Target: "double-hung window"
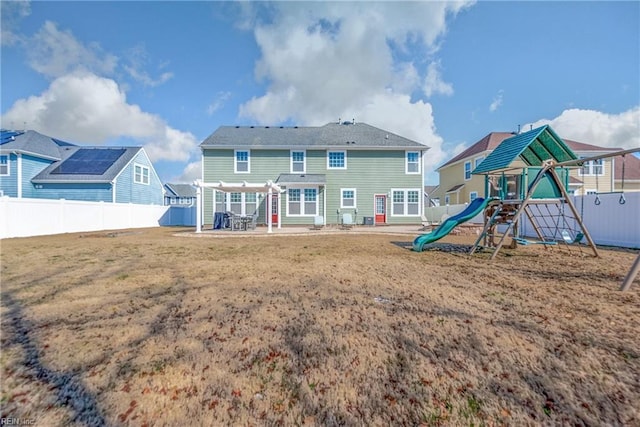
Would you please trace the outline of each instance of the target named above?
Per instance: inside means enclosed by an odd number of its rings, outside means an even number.
[[[479,157],[474,160],[474,169],[478,167],[483,161],[485,157],[483,156],[481,157]]]
[[[253,215],[257,209],[258,198],[256,193],[241,193],[239,192],[227,193],[220,191],[216,191],[215,210],[217,212],[227,212],[229,211],[239,215]]]
[[[0,155],[0,176],[6,176],[10,174],[9,171],[9,156],[7,155]]]
[[[142,184],[149,185],[149,168],[146,166],[138,164],[134,164],[134,182],[137,183]]]
[[[470,202],[473,202],[478,196],[478,192],[474,191],[471,191],[469,195]]]
[[[349,188],[347,189],[341,189],[341,201],[340,208],[357,208],[356,201],[356,189]]]
[[[287,216],[316,216],[318,212],[317,188],[289,188],[287,191]]]
[[[305,173],[306,169],[306,152],[303,150],[291,150],[291,155],[290,153],[291,159],[291,173]]]
[[[596,160],[588,161],[584,163],[582,168],[580,170],[580,175],[585,176],[591,176],[600,175],[600,176],[604,175],[604,159],[598,159]]]
[[[327,156],[327,169],[347,169],[347,156],[346,151],[342,150],[340,151],[328,151]]]
[[[420,214],[420,190],[407,189],[405,190],[392,190],[392,216],[415,216]]]
[[[464,180],[470,180],[471,178],[471,161],[468,161],[464,163]]]
[[[420,174],[420,153],[417,151],[406,151],[406,174]]]
[[[234,150],[234,173],[250,173],[250,152],[247,150]]]

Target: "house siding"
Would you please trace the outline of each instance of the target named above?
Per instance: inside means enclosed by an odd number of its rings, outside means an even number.
[[[116,203],[124,203],[147,204],[163,205],[163,186],[158,177],[155,173],[152,164],[143,151],[140,151],[122,171],[116,179]],[[149,168],[149,184],[136,183],[134,179],[134,164],[142,165]],[[112,201],[111,196],[108,201]]]
[[[32,196],[28,197],[43,199],[60,199],[86,201],[111,201],[111,184],[107,183],[45,183],[41,184],[37,184]],[[34,185],[30,183],[29,185]]]
[[[0,176],[0,190],[2,190],[4,196],[16,197],[18,196],[17,175],[17,156],[14,154],[7,154],[3,153],[3,155],[8,155],[9,175],[4,176]]]
[[[22,197],[27,198],[49,198],[36,195],[40,190],[35,188],[34,184],[30,180],[52,163],[52,161],[31,156],[26,155],[22,155]]]
[[[343,213],[355,214],[355,208],[347,209],[340,209],[341,188],[356,188],[357,221],[361,222],[362,216],[374,216],[374,194],[387,194],[393,189],[415,189],[422,195],[422,174],[406,174],[405,150],[346,150],[347,169],[327,169],[327,150],[306,149],[306,174],[325,174],[327,184],[319,189],[317,201],[318,205],[318,215],[324,215],[327,223],[339,223],[338,209]],[[234,173],[234,149],[203,149],[203,178],[205,183],[214,183],[220,181],[261,183],[270,180],[275,181],[281,173],[290,173],[290,150],[251,150],[250,159],[251,174]],[[285,191],[279,199],[282,225],[306,225],[314,223],[312,217],[286,217],[287,195]],[[387,202],[387,222],[396,224],[411,223],[420,223],[421,216],[391,216],[391,201],[389,196]],[[204,224],[211,224],[213,216],[212,190],[203,190]],[[265,223],[265,209],[264,198],[260,198],[259,222]],[[323,211],[325,196],[327,211]],[[420,215],[423,208],[420,203]]]

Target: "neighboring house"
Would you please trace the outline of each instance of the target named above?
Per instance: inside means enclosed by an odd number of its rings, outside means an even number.
[[[615,186],[614,191],[640,191],[640,158],[637,157],[638,153],[634,154],[628,154],[623,157],[621,155],[614,158],[615,166],[614,164],[615,173],[615,179],[614,177]],[[623,165],[624,167],[624,174],[623,171]],[[624,189],[623,186],[623,180],[624,182]]]
[[[413,224],[422,222],[423,205],[424,160],[428,147],[419,143],[367,124],[348,121],[328,124],[317,127],[222,126],[202,143],[204,224],[212,224],[214,212],[230,211],[243,215],[257,214],[259,223],[271,223],[281,225],[313,225],[316,217],[321,217],[324,224],[340,224],[347,213],[358,223],[363,223],[365,217],[376,224]],[[270,216],[271,221],[266,215],[267,186],[273,191]]]
[[[431,198],[440,198],[440,205],[468,203],[477,197],[485,197],[485,180],[484,176],[472,174],[476,167],[506,139],[518,134],[514,132],[492,132],[438,168],[439,178],[439,187],[431,194]],[[569,176],[569,190],[575,194],[583,194],[594,191],[605,192],[613,191],[612,158],[586,162],[582,168],[576,167],[571,170]],[[616,151],[619,149],[610,149],[568,140],[562,140],[578,157],[589,157]],[[524,166],[521,162],[514,162],[513,167]]]
[[[424,197],[425,207],[434,207],[439,206],[440,202],[438,198],[434,198],[432,195],[437,194],[437,190],[439,186],[435,185],[425,185],[424,188]]]
[[[66,142],[32,131],[12,131],[2,130],[0,142],[0,190],[4,196],[23,198],[58,199],[163,205],[163,187],[143,147],[102,147],[80,146]]]
[[[168,183],[164,185],[165,193],[165,205],[178,206],[195,206],[196,202],[196,190],[191,184],[174,184]]]

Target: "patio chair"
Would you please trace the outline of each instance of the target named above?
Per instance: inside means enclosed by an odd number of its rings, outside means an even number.
[[[342,229],[349,229],[353,227],[354,223],[353,219],[350,213],[344,213],[342,216]]]
[[[252,214],[250,218],[250,219],[247,223],[247,229],[250,229],[255,230],[256,228],[257,220],[258,216],[258,212],[257,211]]]
[[[316,230],[322,229],[324,226],[324,220],[323,216],[315,216],[314,219],[314,227],[312,227]]]

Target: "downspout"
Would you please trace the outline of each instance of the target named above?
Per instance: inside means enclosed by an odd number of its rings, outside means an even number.
[[[17,159],[16,164],[17,162],[17,196],[18,198],[22,198],[23,187],[22,184],[22,157],[21,153],[16,153]]]
[[[284,194],[279,192],[278,195],[277,200],[278,202],[276,207],[277,211],[277,215],[278,219],[277,228],[280,229],[281,229],[281,216],[282,218],[281,211],[281,200],[282,198],[281,194]]]
[[[273,204],[272,197],[273,191],[271,187],[268,188],[267,199],[267,205],[266,203],[267,211],[267,222],[268,228],[267,232],[272,234],[272,202]]]
[[[112,203],[116,203],[116,180],[112,181]]]
[[[202,227],[202,211],[201,213],[202,202],[201,198],[202,196],[202,192],[200,184],[200,181],[196,180],[194,183],[196,186],[196,233],[201,233]]]

